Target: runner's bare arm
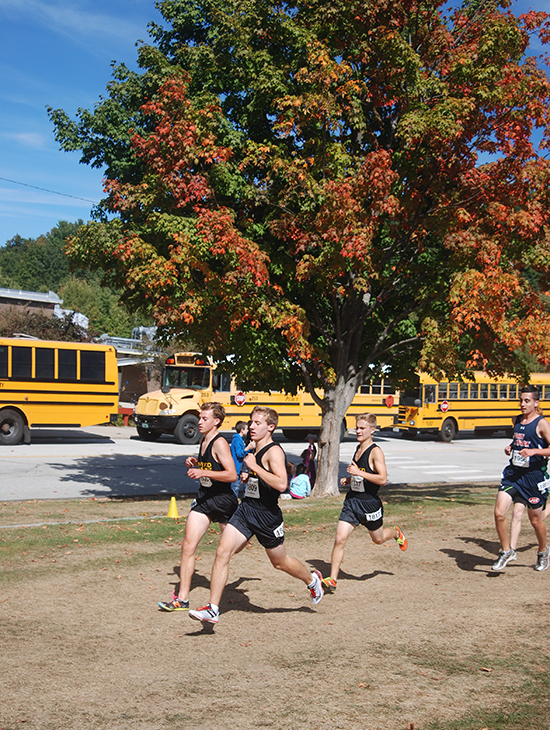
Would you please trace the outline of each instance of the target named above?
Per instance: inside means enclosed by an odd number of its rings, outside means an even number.
[[[539,421],[537,425],[537,433],[545,439],[548,444],[550,443],[550,422],[544,418]],[[548,447],[541,449],[523,449],[519,452],[521,456],[546,456],[546,457],[550,456],[550,445]]]
[[[225,469],[217,471],[195,468],[188,469],[188,476],[193,479],[198,479],[202,477],[208,477],[214,480],[229,483],[236,481],[237,477],[235,466],[231,454],[229,445],[225,439],[217,439],[213,446],[212,453],[214,457]]]
[[[271,487],[282,493],[287,489],[287,480],[286,463],[284,453],[281,448],[276,447],[270,449],[263,458],[266,469],[259,465],[254,456],[250,454],[245,457],[245,462],[251,471],[256,472],[261,479]]]

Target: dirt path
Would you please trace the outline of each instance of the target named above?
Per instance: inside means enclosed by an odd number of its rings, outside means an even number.
[[[499,575],[488,570],[498,549],[489,505],[483,504],[426,503],[405,509],[393,504],[387,510],[405,523],[410,546],[404,554],[395,545],[373,546],[362,529],[351,536],[337,591],[313,610],[304,585],[272,569],[257,543],[234,559],[218,627],[206,633],[184,613],[167,614],[156,611],[156,601],[166,598],[175,582],[180,547],[153,548],[145,545],[100,547],[48,572],[43,563],[23,580],[5,582],[0,605],[3,645],[0,729],[75,730],[96,728],[150,730],[178,727],[194,730],[302,729],[321,726],[374,730],[422,730],[431,722],[456,720],[470,710],[498,708],[522,682],[525,662],[536,671],[550,671],[548,650],[539,650],[538,617],[547,611],[549,573],[534,572],[535,550],[531,529],[525,523],[518,562]],[[324,529],[290,530],[287,551],[327,574],[334,532],[331,524]],[[213,546],[204,549],[190,600],[195,608],[206,601]]]

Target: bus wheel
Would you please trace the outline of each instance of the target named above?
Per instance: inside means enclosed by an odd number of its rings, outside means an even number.
[[[174,430],[174,436],[179,443],[185,445],[193,445],[199,443],[200,434],[198,426],[198,417],[192,414],[187,414],[180,418]]]
[[[457,429],[456,422],[451,418],[447,418],[443,423],[440,430],[439,436],[440,440],[447,443],[452,441],[456,437],[457,433]]]
[[[162,431],[156,430],[151,430],[143,428],[144,427],[137,426],[137,432],[140,439],[147,441],[157,441],[160,437],[162,435]]]
[[[19,444],[23,438],[25,424],[22,415],[16,410],[8,408],[0,411],[0,444],[7,445],[12,445]]]

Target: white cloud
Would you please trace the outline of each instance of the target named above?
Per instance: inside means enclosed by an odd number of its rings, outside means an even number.
[[[0,136],[14,141],[21,146],[34,149],[47,150],[51,149],[52,145],[51,136],[46,136],[48,135],[32,132],[22,132],[18,133],[14,132],[5,132]]]
[[[77,42],[90,41],[90,36],[104,38],[108,37],[122,39],[133,42],[144,35],[144,26],[124,17],[116,16],[107,12],[95,11],[86,9],[86,3],[75,0],[67,1],[49,2],[45,0],[0,0],[0,8],[13,17],[26,21],[30,18],[51,31],[68,36]],[[106,2],[105,7],[110,7]]]

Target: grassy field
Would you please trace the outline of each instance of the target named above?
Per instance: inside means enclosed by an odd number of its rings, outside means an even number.
[[[274,572],[256,542],[235,558],[215,634],[206,636],[186,615],[159,613],[155,605],[177,586],[177,569],[185,519],[167,519],[168,500],[91,500],[8,502],[0,505],[0,613],[4,630],[5,678],[0,714],[0,730],[31,728],[184,728],[304,728],[313,725],[312,708],[319,721],[332,727],[377,730],[548,730],[550,723],[549,693],[550,653],[543,639],[549,575],[533,572],[535,549],[531,528],[525,524],[518,563],[499,575],[489,571],[498,547],[492,519],[494,489],[486,485],[433,485],[422,487],[396,486],[384,501],[389,524],[401,523],[409,538],[410,549],[402,554],[394,545],[372,546],[365,530],[356,530],[350,539],[337,592],[312,610],[302,586],[286,575]],[[334,533],[342,498],[283,503],[288,551],[327,574]],[[220,532],[213,527],[200,545],[191,605],[206,601],[210,569]],[[178,501],[179,512],[186,515],[190,502]]]

